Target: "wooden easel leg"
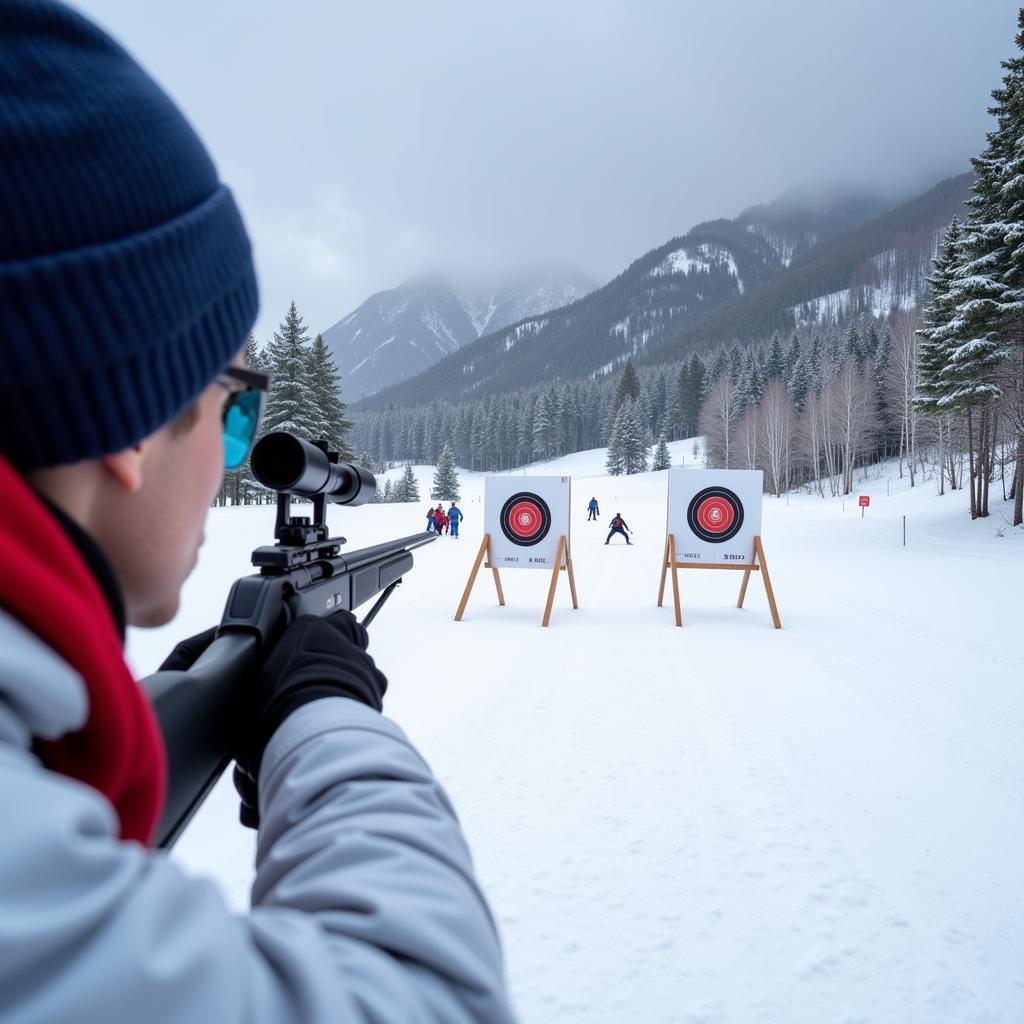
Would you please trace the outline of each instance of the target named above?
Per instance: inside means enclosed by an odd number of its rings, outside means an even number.
[[[666,538],[663,556],[657,607],[662,607],[666,581],[666,574],[668,570],[669,562],[669,534]]]
[[[471,592],[480,568],[489,549],[489,535],[485,534],[483,538],[455,616],[455,621],[461,621]]]
[[[552,574],[544,613],[542,621],[542,627],[547,627],[549,623],[555,594],[560,571],[562,570],[562,560],[565,549],[565,537],[561,536],[559,541],[556,553],[555,565]]]
[[[675,620],[677,627],[682,627],[681,607],[675,541],[674,534],[669,534],[668,543],[673,589],[673,593]]]
[[[768,570],[760,537],[756,536],[754,540],[755,550],[759,561],[761,573],[765,587],[775,629],[781,629],[781,622]]]
[[[742,608],[750,577],[753,570],[748,568],[744,572],[738,599],[737,604],[737,608]]]
[[[569,582],[573,608],[577,609],[579,608],[576,589],[573,565],[571,557],[568,553],[568,548],[567,546],[566,569]]]
[[[500,606],[505,606],[505,601],[498,568],[492,564],[491,568]],[[488,542],[487,560],[490,562],[489,540]]]

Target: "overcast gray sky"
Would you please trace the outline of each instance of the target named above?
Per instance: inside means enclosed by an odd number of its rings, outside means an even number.
[[[237,0],[79,0],[78,5],[115,35],[156,76],[194,121],[239,200],[255,244],[262,294],[257,337],[267,339],[293,297],[313,331],[326,328],[376,291],[394,286],[412,273],[451,266],[568,265],[603,283],[644,252],[703,220],[731,215],[800,183],[842,181],[904,190],[959,172],[983,144],[990,90],[1000,82],[999,61],[1013,52],[1017,4],[1008,0],[675,0],[557,0],[364,2]]]

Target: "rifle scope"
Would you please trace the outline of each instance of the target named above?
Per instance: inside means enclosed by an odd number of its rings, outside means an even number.
[[[355,464],[332,461],[325,450],[288,432],[277,431],[265,435],[255,446],[251,455],[251,466],[254,477],[265,487],[301,498],[311,498],[322,494],[328,502],[346,505],[360,505],[371,501],[377,491],[374,475],[364,468]]]

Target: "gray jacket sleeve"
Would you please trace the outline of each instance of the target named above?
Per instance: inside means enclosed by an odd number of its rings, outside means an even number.
[[[329,697],[300,708],[278,729],[266,751],[260,778],[261,826],[251,913],[232,915],[211,883],[187,877],[165,855],[117,840],[117,822],[109,802],[86,786],[47,771],[20,743],[4,742],[0,719],[0,1020],[13,1022],[143,1020],[150,1024],[169,1022],[402,1022],[510,1022],[500,948],[491,917],[473,875],[469,853],[449,801],[428,768],[395,724],[353,701]]]

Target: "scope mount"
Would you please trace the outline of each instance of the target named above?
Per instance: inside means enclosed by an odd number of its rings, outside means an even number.
[[[278,544],[259,547],[252,553],[252,563],[264,574],[275,574],[334,557],[347,541],[345,537],[329,537],[326,522],[326,495],[318,494],[309,499],[313,505],[313,517],[291,515],[292,494],[278,490],[275,535]],[[340,453],[331,449],[327,441],[321,440],[309,442],[324,452],[331,463],[338,463]]]

